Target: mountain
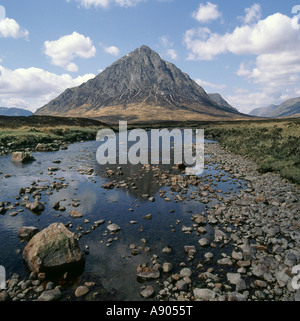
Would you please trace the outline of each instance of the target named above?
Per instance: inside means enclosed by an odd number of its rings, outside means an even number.
[[[185,120],[204,120],[240,118],[248,117],[230,106],[221,106],[210,98],[204,89],[174,65],[161,59],[157,53],[146,46],[142,46],[121,58],[95,77],[78,87],[68,89],[47,104],[36,111],[36,115],[44,115],[100,118],[104,121],[115,122],[122,119],[134,122]]]
[[[11,107],[12,108],[4,107],[0,107],[0,115],[5,116],[29,116],[34,114],[32,112],[21,108],[17,108]]]
[[[249,114],[250,115],[262,117],[268,117],[276,107],[278,107],[278,105],[275,105],[273,104],[266,107],[263,107],[257,108],[251,111]]]
[[[299,117],[300,115],[300,97],[296,97],[298,98],[292,98],[287,100],[283,102],[279,105],[271,105],[267,107],[254,109],[253,111],[248,114],[250,115],[260,116],[263,117],[269,117],[273,118],[282,117]]]
[[[232,109],[236,110],[237,109],[233,107],[218,93],[209,93],[208,95],[210,99],[218,105],[218,106]]]

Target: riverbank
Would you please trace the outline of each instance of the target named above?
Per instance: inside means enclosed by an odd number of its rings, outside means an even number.
[[[258,165],[258,169],[260,173],[274,172],[279,173],[281,177],[289,179],[292,182],[300,185],[300,118],[293,119],[273,119],[252,121],[228,122],[204,125],[205,135],[218,141],[223,147],[232,152],[253,159]]]
[[[48,144],[48,149],[44,151],[59,150],[61,146],[65,147],[69,144],[79,141],[94,140],[96,137],[98,130],[109,127],[108,125],[96,120],[80,118],[54,117],[50,116],[37,116],[24,117],[12,117],[0,116],[0,155],[4,155],[12,153],[14,151],[35,150],[35,147],[39,144]]]
[[[203,128],[207,139],[217,140],[223,147],[232,152],[250,158],[256,162],[260,173],[275,172],[294,183],[300,184],[300,118],[290,118],[286,119],[263,119],[243,121],[211,122],[164,122],[153,124],[148,123],[128,124],[128,130],[136,128],[150,129],[171,128]],[[67,147],[68,144],[80,141],[95,140],[98,130],[109,127],[117,131],[119,127],[115,125],[111,126],[100,121],[91,119],[46,116],[12,117],[0,116],[0,155],[10,154],[14,151],[22,151],[27,149],[33,151],[39,143],[49,145],[44,148],[49,151]]]
[[[209,156],[206,160],[206,170],[201,177],[185,176],[177,169],[173,171],[160,169],[156,166],[145,166],[137,173],[141,180],[146,173],[150,175],[154,184],[160,186],[159,192],[154,195],[144,195],[145,202],[136,202],[142,212],[140,216],[128,217],[129,225],[119,223],[117,215],[113,222],[102,217],[101,225],[96,226],[89,216],[84,215],[82,224],[77,223],[78,218],[68,218],[69,222],[65,224],[69,229],[74,225],[77,237],[84,239],[86,235],[94,236],[98,228],[104,234],[99,246],[105,246],[111,257],[118,257],[117,244],[121,244],[129,226],[139,226],[141,220],[144,229],[149,224],[150,228],[160,214],[154,211],[146,215],[149,204],[158,205],[158,198],[172,207],[179,206],[179,210],[163,214],[170,222],[164,234],[175,232],[177,243],[165,244],[160,248],[154,237],[159,237],[152,228],[152,244],[141,229],[138,233],[141,243],[128,243],[119,263],[123,270],[125,265],[139,261],[127,277],[131,282],[131,286],[143,300],[172,300],[185,301],[206,300],[215,301],[300,300],[300,291],[295,289],[292,284],[293,279],[292,268],[300,263],[300,188],[272,173],[261,174],[253,161],[231,153],[224,149],[218,144],[206,144],[204,153]],[[0,296],[10,300],[103,300],[93,276],[80,278],[66,296],[62,287],[44,279],[40,280],[41,275],[31,280],[19,278],[15,275],[7,281],[8,290]],[[113,195],[119,190],[131,190],[139,192],[138,181],[124,175],[114,168],[106,168],[103,175],[108,181],[109,186],[102,186],[103,191],[109,188],[107,195]],[[180,207],[190,203],[205,204],[205,210],[194,210],[189,215],[189,220],[183,221],[179,219]],[[240,188],[239,192],[227,191],[215,186],[219,182],[236,182]],[[23,190],[29,198],[34,191],[45,193],[52,191],[49,183],[43,188]],[[90,181],[98,181],[93,170],[81,169]],[[67,213],[75,206],[80,213],[79,200],[67,200],[74,203],[65,209]],[[182,253],[183,257],[180,261],[173,261],[175,252]],[[112,231],[110,225],[115,222],[120,225],[118,231]],[[82,251],[88,250],[87,261],[96,249],[92,247]],[[136,277],[144,281],[143,285],[135,285]],[[120,282],[120,276],[115,275],[116,282]],[[69,180],[64,180],[62,185],[67,186]],[[50,220],[60,220],[60,215]],[[135,212],[134,206],[129,212]],[[42,215],[47,215],[47,208]],[[211,172],[210,167],[216,168]],[[63,162],[60,167],[64,168]]]

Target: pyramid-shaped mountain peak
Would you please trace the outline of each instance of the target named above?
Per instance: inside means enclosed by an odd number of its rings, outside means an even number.
[[[175,65],[165,61],[154,51],[147,46],[143,45],[118,60],[94,78],[78,87],[68,89],[59,96],[38,110],[35,114],[44,115],[68,116],[101,118],[105,121],[129,120],[136,121],[187,120],[194,120],[198,119],[205,120],[209,118],[232,117],[236,118],[241,116],[234,108],[220,106],[209,97],[205,91],[186,74],[179,70]]]

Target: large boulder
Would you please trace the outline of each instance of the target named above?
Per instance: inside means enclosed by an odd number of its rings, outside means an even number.
[[[61,271],[62,272],[72,270],[81,269],[84,264],[84,258],[80,249],[78,242],[73,233],[68,230],[62,223],[54,223],[33,236],[23,251],[23,258],[25,263],[30,270],[36,273],[45,272],[44,273]]]
[[[30,152],[20,151],[22,152],[13,152],[12,154],[11,161],[15,163],[25,163],[30,162],[35,160],[35,159]]]

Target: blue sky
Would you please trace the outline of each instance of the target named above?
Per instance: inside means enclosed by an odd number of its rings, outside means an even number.
[[[300,74],[300,0],[298,15],[292,13],[292,8],[298,4],[293,1],[251,1],[223,0],[209,1],[185,0],[0,0],[0,106],[13,107],[21,107],[34,111],[57,96],[67,88],[77,86],[98,74],[116,60],[144,44],[158,52],[162,58],[175,64],[199,84],[208,92],[218,92],[231,104],[243,112],[248,112],[255,108],[279,103],[289,98],[300,96],[299,78]]]

